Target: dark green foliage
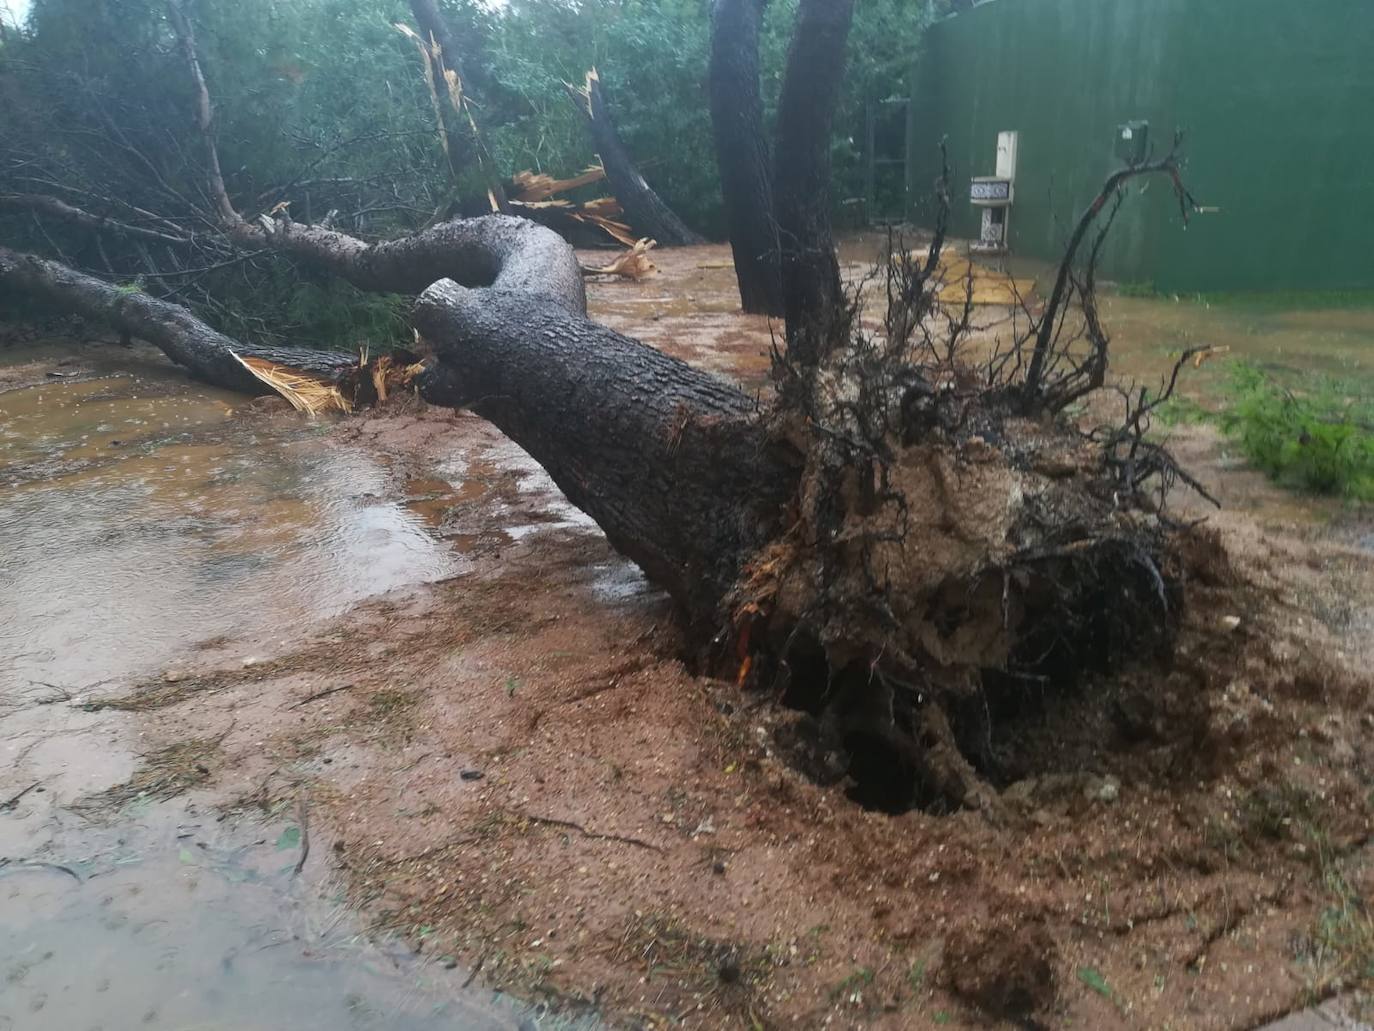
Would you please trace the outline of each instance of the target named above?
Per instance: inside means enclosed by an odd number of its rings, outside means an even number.
[[[322,221],[367,239],[393,236],[418,228],[461,201],[480,211],[486,185],[475,167],[455,187],[438,143],[429,95],[414,46],[394,26],[412,19],[406,0],[188,0],[215,109],[215,132],[226,185],[236,207],[250,219],[283,203],[296,221]],[[721,202],[706,99],[709,0],[511,0],[500,7],[475,0],[445,0],[465,84],[501,174],[530,169],[564,176],[596,161],[587,132],[564,88],[596,66],[627,148],[652,184],[689,225],[711,237],[723,235]],[[0,49],[0,193],[45,193],[103,216],[180,233],[207,234],[203,153],[193,128],[194,91],[162,0],[34,0],[29,30]],[[315,340],[334,346],[395,341],[401,331],[396,304],[313,282],[286,259],[266,254],[222,269],[226,253],[169,254],[159,246],[106,237],[0,208],[0,242],[49,255],[89,272],[127,282],[146,274],[148,291],[188,304],[219,329],[255,340]],[[844,95],[835,122],[833,196],[837,203],[863,193],[865,112],[870,101],[905,93],[911,58],[932,5],[922,0],[864,0],[855,16]],[[772,121],[796,0],[772,0],[761,44],[763,94]]]
[[[1255,365],[1241,364],[1235,368],[1229,390],[1230,401],[1221,418],[1222,426],[1251,463],[1278,481],[1313,492],[1342,496],[1357,500],[1374,501],[1374,404],[1365,393],[1330,380],[1320,380],[1301,393],[1285,388]]]

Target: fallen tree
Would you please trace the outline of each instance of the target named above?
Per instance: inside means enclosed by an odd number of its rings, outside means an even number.
[[[828,133],[851,4],[801,0],[778,135],[789,166],[776,215],[788,334],[775,356],[777,400],[762,405],[733,386],[589,320],[579,265],[570,247],[549,230],[504,215],[448,222],[398,240],[374,243],[284,217],[244,219],[220,178],[203,76],[196,79],[208,187],[221,231],[233,245],[289,255],[365,289],[418,294],[413,320],[428,359],[413,381],[425,399],[483,414],[536,459],[570,498],[675,601],[697,660],[774,693],[807,716],[798,744],[816,776],[852,778],[862,797],[890,808],[992,805],[999,769],[992,728],[995,715],[1170,644],[1181,570],[1163,493],[1183,473],[1147,434],[1150,415],[1169,391],[1129,393],[1122,420],[1084,432],[1064,410],[1105,383],[1109,345],[1093,300],[1095,264],[1128,181],[1155,172],[1171,177],[1185,217],[1192,202],[1182,186],[1176,151],[1112,176],[1078,223],[1044,310],[1021,309],[1011,335],[988,350],[973,331],[971,300],[946,308],[938,275],[944,227],[924,256],[896,247],[884,266],[884,331],[865,332],[857,316],[862,299],[842,289],[824,209]],[[0,287],[44,296],[148,338],[200,375],[242,390],[246,349],[168,302],[138,296],[48,261],[6,253],[0,257]],[[333,377],[353,356],[324,356],[318,375]]]

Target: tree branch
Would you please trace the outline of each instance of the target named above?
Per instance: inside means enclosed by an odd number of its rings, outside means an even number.
[[[184,8],[184,0],[169,0],[168,11],[190,71],[196,94],[195,123],[205,151],[206,172],[210,193],[220,220],[227,228],[243,222],[228,195],[223,178],[214,133],[212,104],[197,52],[193,28]]]
[[[113,234],[121,237],[142,239],[177,246],[193,245],[196,241],[189,237],[178,236],[154,229],[132,225],[106,216],[97,215],[72,205],[56,197],[37,194],[0,194],[0,207],[32,211],[96,232]]]

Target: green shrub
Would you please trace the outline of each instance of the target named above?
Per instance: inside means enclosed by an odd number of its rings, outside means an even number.
[[[1254,364],[1241,364],[1235,367],[1229,389],[1230,401],[1221,417],[1222,428],[1239,446],[1249,461],[1279,482],[1310,491],[1367,501],[1374,500],[1374,404],[1354,389],[1329,379],[1317,381],[1310,390],[1302,393],[1285,388]]]

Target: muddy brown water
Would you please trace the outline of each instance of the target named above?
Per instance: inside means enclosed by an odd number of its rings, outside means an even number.
[[[442,956],[420,963],[411,950],[366,938],[317,859],[297,871],[310,830],[302,812],[241,820],[186,798],[162,802],[155,784],[113,813],[85,810],[80,801],[128,780],[145,755],[136,719],[90,704],[144,677],[177,679],[176,659],[230,638],[275,648],[307,626],[384,592],[457,575],[467,567],[463,549],[435,536],[427,505],[478,491],[455,465],[452,478],[407,483],[370,453],[324,439],[324,425],[246,405],[242,397],[191,384],[159,360],[114,352],[62,368],[41,348],[0,353],[9,387],[0,379],[0,989],[0,1029],[245,1028],[516,1028],[538,1020],[539,1014],[463,985],[465,974]]]

